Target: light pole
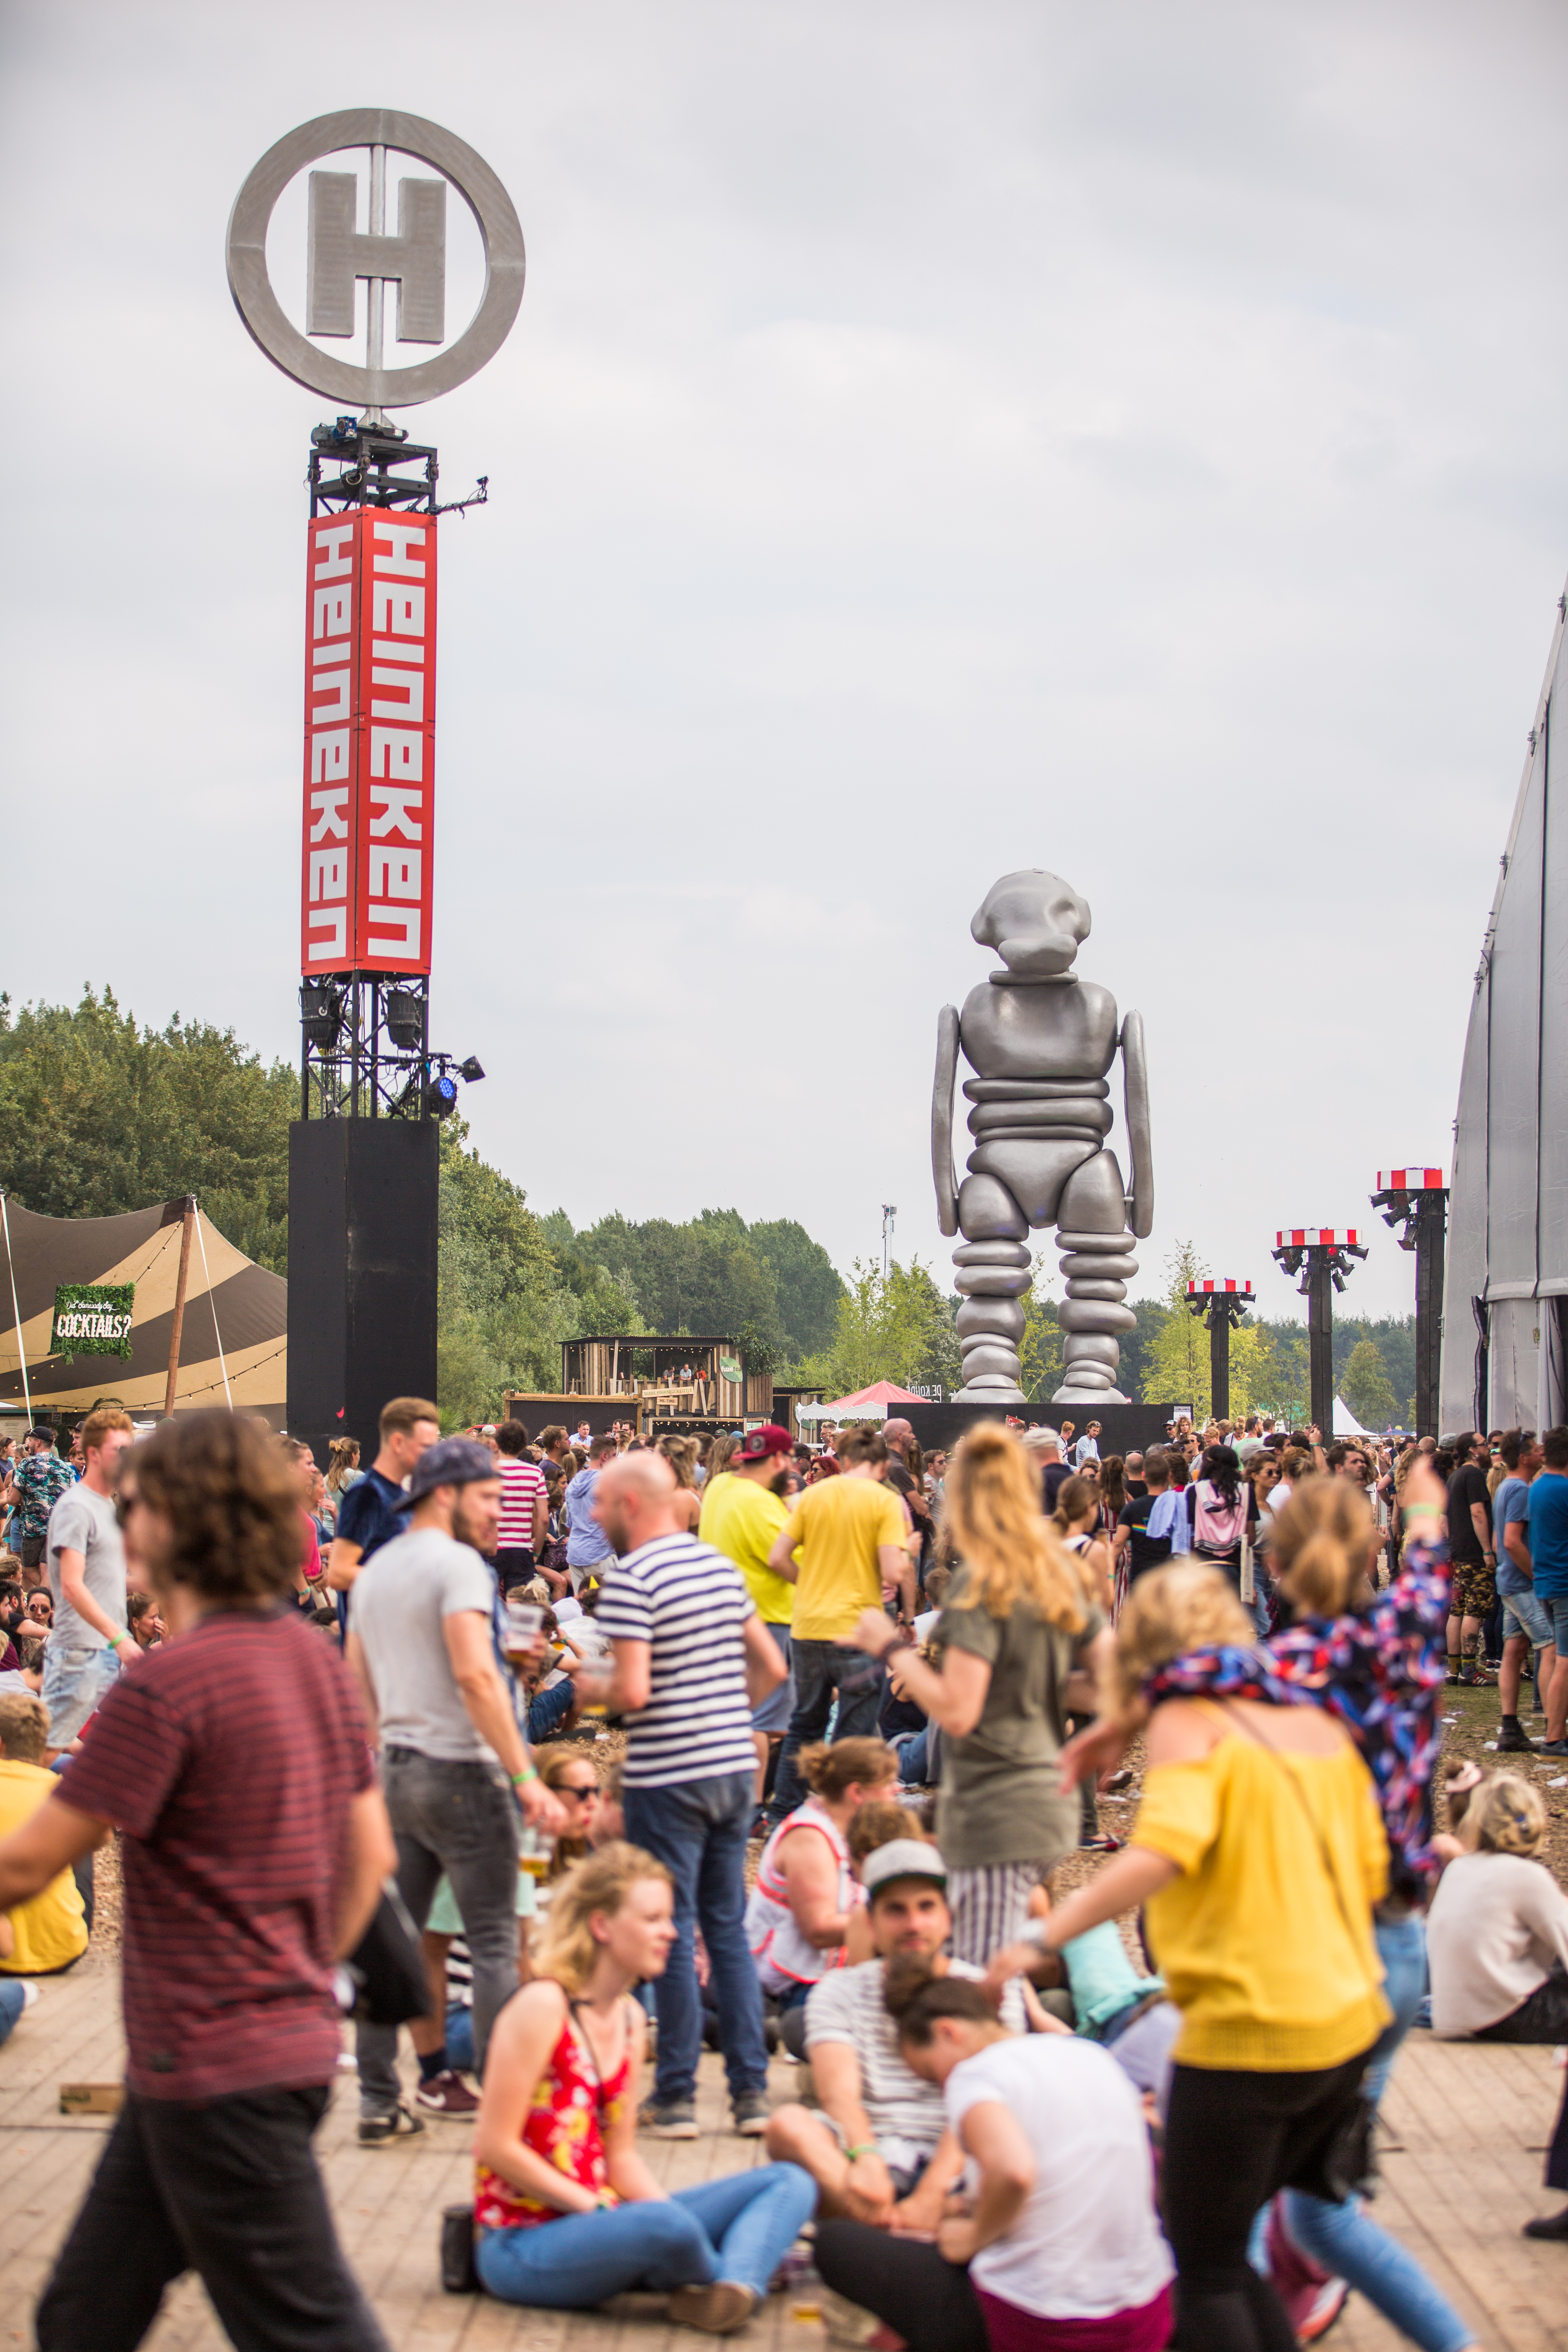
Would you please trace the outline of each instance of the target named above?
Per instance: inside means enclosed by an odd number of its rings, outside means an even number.
[[[1305,1270],[1298,1289],[1308,1300],[1310,1369],[1310,1418],[1326,1442],[1331,1439],[1334,1389],[1332,1345],[1332,1291],[1341,1292],[1352,1267],[1350,1261],[1368,1255],[1356,1229],[1287,1229],[1277,1232],[1277,1244],[1271,1255],[1291,1277]]]
[[[1405,1168],[1378,1172],[1372,1205],[1381,1211],[1388,1226],[1403,1223],[1399,1247],[1416,1254],[1416,1300],[1415,1339],[1416,1376],[1415,1419],[1418,1436],[1438,1434],[1440,1363],[1448,1188],[1444,1185],[1442,1168]]]
[[[882,1220],[882,1271],[884,1281],[888,1276],[889,1268],[889,1245],[894,1223],[897,1213],[896,1205],[884,1203],[881,1207]]]
[[[1217,1420],[1230,1417],[1228,1347],[1229,1336],[1256,1302],[1249,1280],[1221,1280],[1188,1281],[1187,1297],[1189,1310],[1204,1321],[1210,1334],[1211,1369],[1211,1417]]]

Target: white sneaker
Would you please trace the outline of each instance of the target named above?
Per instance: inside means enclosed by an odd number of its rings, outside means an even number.
[[[34,1980],[21,1980],[21,1987],[24,1997],[23,2008],[25,2012],[38,2001],[41,1997],[41,1987]]]

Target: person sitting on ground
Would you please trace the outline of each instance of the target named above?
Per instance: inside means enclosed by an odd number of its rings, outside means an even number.
[[[58,1973],[73,1965],[88,1948],[89,1931],[84,1901],[72,1871],[67,1867],[11,1915],[16,1937],[11,1954],[0,1958],[0,1974],[27,1979]],[[60,1780],[44,1765],[48,1732],[48,1714],[41,1699],[23,1688],[0,1692],[0,1838],[6,1837],[29,1819],[58,1791]]]
[[[886,1993],[905,2064],[943,2094],[947,2126],[972,2167],[972,2210],[942,2218],[932,2245],[847,2220],[825,2218],[816,2228],[816,2264],[831,2293],[883,2319],[913,2352],[1058,2352],[1092,2344],[1096,2352],[1163,2352],[1172,2329],[1171,2262],[1155,2214],[1152,2157],[1137,2092],[1105,2053],[1079,2037],[1047,2032],[1019,2041],[999,2026],[979,1986],[933,1972],[928,1963],[899,1959],[889,1968]]]
[[[484,2289],[505,2302],[563,2310],[589,2308],[626,2289],[668,2293],[670,2319],[715,2335],[743,2327],[764,2298],[771,2276],[816,2202],[810,2177],[787,2161],[754,2168],[667,2195],[636,2149],[637,2087],[644,2057],[646,2016],[630,1994],[637,1981],[659,1976],[676,1939],[670,1875],[653,1856],[624,1843],[605,1848],[559,1883],[539,1952],[537,1977],[504,2007],[491,2036],[475,2142],[475,2266]]]
[[[152,1597],[142,1592],[128,1596],[127,1612],[129,1628],[139,1649],[143,1651],[160,1646],[166,1634],[166,1628]]]
[[[941,2100],[905,2063],[883,1997],[886,1964],[898,1953],[914,1954],[936,1972],[976,1980],[981,1972],[945,1955],[952,1927],[943,1860],[935,1845],[900,1838],[875,1850],[861,1867],[876,1958],[832,1971],[812,1990],[805,2006],[805,2048],[820,2113],[792,2103],[773,2111],[765,2138],[769,2156],[804,2165],[818,2185],[823,2213],[843,2214],[884,2228],[934,2231],[963,2165],[962,2152],[944,2129]],[[1021,1993],[1011,1984],[1004,1996],[1003,2016],[1017,2031],[1026,2022]]]
[[[912,1807],[897,1801],[868,1801],[860,1806],[849,1822],[846,1836],[857,1884],[864,1889],[864,1864],[873,1852],[900,1839],[933,1843],[923,1822]],[[852,1969],[877,1958],[867,1902],[860,1900],[851,1911],[845,1938],[844,1964]],[[795,2058],[805,2058],[805,2009],[785,2018],[780,2036],[787,2052]]]
[[[0,1977],[0,2044],[4,2044],[25,2011],[37,2001],[40,1990],[35,1983],[18,1978]],[[0,1967],[10,1961],[15,1948],[15,1937],[10,1917],[0,1913]]]
[[[1542,1858],[1549,1821],[1541,1790],[1514,1773],[1497,1773],[1471,1794],[1459,1831],[1460,1855],[1444,1871],[1427,1916],[1427,1944],[1434,2030],[1440,2035],[1519,2042],[1559,2043],[1568,2040],[1568,1900]]]
[[[856,1738],[830,1745],[817,1743],[801,1752],[799,1765],[811,1794],[769,1837],[761,1855],[746,1913],[746,1936],[762,1988],[784,2011],[798,2007],[829,1969],[841,1964],[849,1918],[862,1898],[851,1867],[847,1831],[863,1803],[889,1801],[897,1783],[894,1752],[880,1739]]]

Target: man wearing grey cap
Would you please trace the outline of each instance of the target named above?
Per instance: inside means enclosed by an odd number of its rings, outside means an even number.
[[[440,1877],[448,1876],[472,1957],[475,2071],[481,2074],[491,2023],[517,1985],[517,1810],[543,1831],[560,1827],[564,1812],[532,1765],[497,1656],[493,1632],[496,1584],[488,1559],[499,1540],[502,1491],[499,1463],[485,1444],[456,1436],[431,1444],[416,1465],[398,1507],[406,1513],[407,1531],[377,1549],[355,1581],[347,1654],[363,1686],[381,1755],[382,1782],[398,1853],[398,1891],[422,1931]],[[362,2142],[374,2147],[424,2127],[398,2097],[395,2028],[361,2024],[358,2033]],[[441,2046],[422,2056],[422,2104],[433,2113],[471,2114],[475,2102],[448,2068]]]
[[[770,2158],[797,2162],[816,2179],[822,2195],[818,2211],[902,2230],[934,2231],[942,2216],[943,2200],[963,2169],[963,2155],[947,2127],[942,2094],[908,2066],[883,1998],[885,1963],[898,1953],[930,1962],[933,1971],[979,1980],[984,1971],[946,1957],[952,1926],[945,1865],[935,1844],[903,1837],[873,1851],[859,1868],[877,1958],[859,1966],[833,1969],[814,1988],[805,2003],[805,2041],[820,2114],[795,2104],[773,2111],[765,2140]],[[1015,1979],[1003,1997],[1001,2021],[1016,2032],[1026,2026],[1022,1997]]]

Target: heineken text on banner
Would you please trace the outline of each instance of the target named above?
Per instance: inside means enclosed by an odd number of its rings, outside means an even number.
[[[435,721],[437,528],[435,517],[362,509],[313,520],[309,526],[306,669],[301,971],[306,974],[353,972],[427,973],[430,969]]]
[[[50,1334],[50,1353],[57,1356],[105,1355],[131,1359],[134,1294],[134,1284],[71,1286],[57,1288]]]

